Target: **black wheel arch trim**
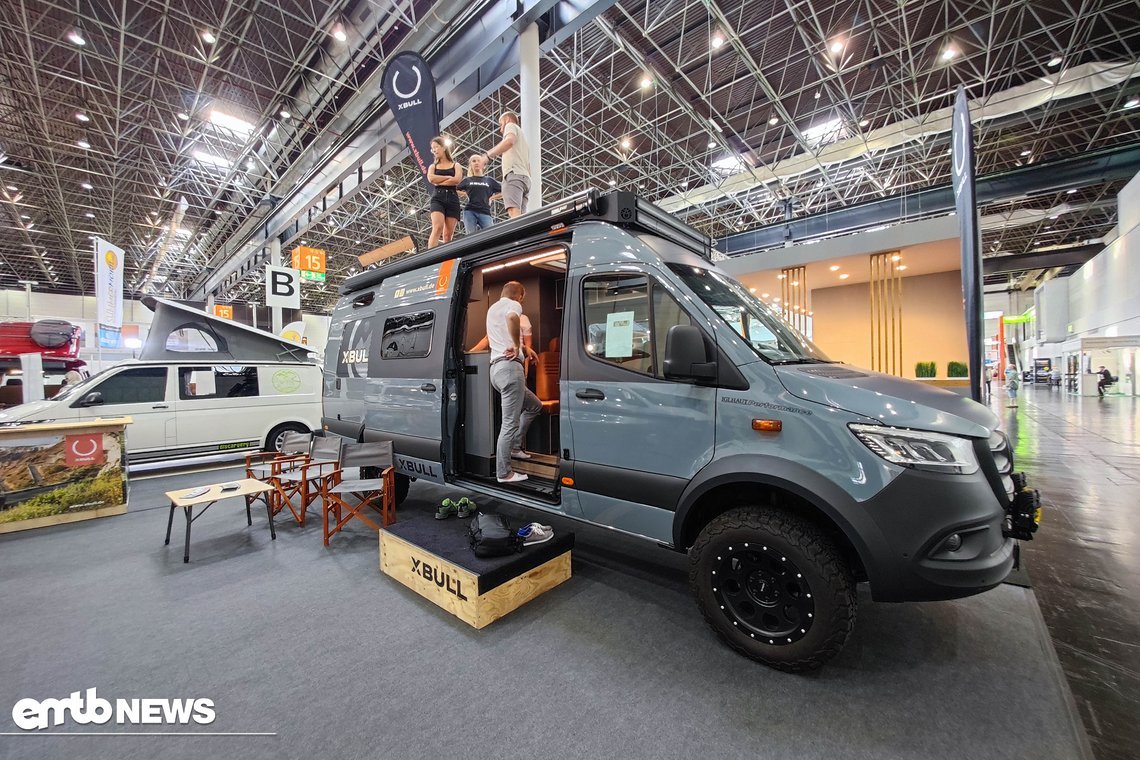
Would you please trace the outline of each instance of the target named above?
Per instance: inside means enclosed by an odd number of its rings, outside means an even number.
[[[873,585],[879,575],[877,557],[889,557],[890,547],[875,522],[861,509],[861,505],[828,479],[807,467],[780,458],[754,454],[742,454],[715,460],[700,471],[684,491],[678,503],[673,526],[673,546],[680,551],[687,550],[684,535],[690,512],[705,494],[720,486],[736,484],[764,485],[778,488],[805,500],[827,517],[845,537],[855,551]]]

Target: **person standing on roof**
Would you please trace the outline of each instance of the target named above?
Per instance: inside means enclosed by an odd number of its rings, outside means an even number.
[[[433,248],[441,242],[445,243],[451,241],[457,224],[460,218],[460,203],[456,187],[463,178],[463,169],[453,159],[443,137],[437,136],[431,140],[431,150],[436,161],[429,167],[427,179],[435,187],[430,203],[430,212],[432,227],[427,248]]]
[[[490,202],[501,193],[502,187],[497,180],[484,175],[485,159],[480,153],[470,156],[468,166],[468,174],[457,186],[460,193],[467,196],[466,203],[462,212],[462,218],[466,234],[470,235],[481,229],[488,229],[493,223]]]
[[[521,129],[517,114],[509,110],[500,116],[499,125],[502,136],[502,140],[484,154],[484,169],[489,158],[503,156],[503,177],[502,188],[503,200],[509,217],[514,218],[525,212],[527,208],[531,183],[531,169],[528,143]]]

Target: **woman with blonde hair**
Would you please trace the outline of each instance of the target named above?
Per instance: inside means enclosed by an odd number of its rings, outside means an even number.
[[[463,178],[463,168],[454,161],[443,136],[437,136],[431,140],[431,150],[435,160],[428,169],[427,179],[435,187],[430,202],[430,212],[432,227],[427,248],[433,248],[441,242],[446,243],[452,240],[455,228],[461,216],[460,203],[456,187]]]

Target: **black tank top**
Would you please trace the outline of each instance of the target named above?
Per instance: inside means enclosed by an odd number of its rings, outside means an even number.
[[[433,192],[437,195],[454,195],[457,189],[453,186],[436,186]],[[443,169],[439,168],[437,163],[434,173],[441,176],[455,177],[455,163],[448,169]]]

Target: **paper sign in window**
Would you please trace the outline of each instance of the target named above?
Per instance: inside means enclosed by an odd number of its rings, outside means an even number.
[[[633,356],[633,343],[634,311],[611,313],[607,315],[607,328],[605,344],[605,358],[625,358]]]

